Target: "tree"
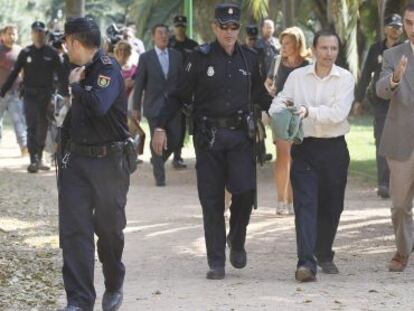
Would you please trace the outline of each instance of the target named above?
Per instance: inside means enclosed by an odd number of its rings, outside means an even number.
[[[67,17],[75,17],[84,16],[85,14],[85,0],[65,0],[66,8],[65,12]]]

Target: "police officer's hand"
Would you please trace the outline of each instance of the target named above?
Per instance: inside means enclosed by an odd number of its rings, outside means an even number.
[[[131,113],[131,117],[139,122],[141,121],[141,113],[137,110],[132,110]]]
[[[406,70],[406,69],[408,62],[408,58],[404,55],[403,55],[400,60],[399,64],[398,65],[395,69],[392,78],[392,82],[397,83],[399,83],[401,80]]]
[[[154,152],[158,155],[162,155],[162,151],[167,149],[167,138],[165,130],[158,128],[157,127],[154,131],[154,134],[152,140],[152,145]]]
[[[70,73],[69,78],[69,84],[76,83],[77,83],[83,79],[84,77],[85,66],[84,66],[73,69]]]

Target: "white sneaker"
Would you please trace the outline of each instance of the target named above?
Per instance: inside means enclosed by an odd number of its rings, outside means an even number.
[[[288,203],[284,202],[278,202],[276,206],[276,215],[284,216],[285,215],[289,215],[289,212]]]

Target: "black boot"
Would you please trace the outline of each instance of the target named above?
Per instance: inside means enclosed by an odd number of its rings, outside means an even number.
[[[119,309],[122,303],[123,299],[123,294],[122,287],[120,290],[114,291],[110,291],[106,290],[103,296],[102,303],[102,307],[103,311],[115,311]]]

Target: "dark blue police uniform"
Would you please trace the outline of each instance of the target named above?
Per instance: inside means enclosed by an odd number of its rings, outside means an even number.
[[[250,112],[249,93],[251,92],[253,103],[262,104],[262,96],[265,92],[259,76],[257,56],[254,51],[236,44],[233,55],[228,55],[217,41],[197,47],[185,66],[185,73],[178,92],[171,95],[160,114],[159,127],[165,129],[166,122],[180,107],[180,103],[194,101],[194,143],[196,154],[197,185],[200,202],[202,206],[207,254],[209,267],[213,269],[224,268],[225,259],[226,232],[224,214],[224,204],[225,187],[232,195],[230,230],[227,240],[233,251],[244,252],[246,230],[252,209],[256,184],[254,146],[254,141],[249,136],[246,127],[246,119]],[[216,6],[216,18],[225,17],[229,19],[239,13],[238,6],[231,4]],[[236,266],[229,256],[234,267],[241,268],[245,265]]]
[[[127,124],[127,102],[120,68],[115,60],[105,55],[102,50],[98,50],[91,63],[86,65],[84,80],[71,85],[72,97],[72,105],[63,125],[62,132],[62,158],[60,162],[59,183],[59,222],[60,244],[63,251],[63,278],[68,301],[68,305],[80,307],[84,310],[93,310],[96,295],[94,287],[94,268],[95,254],[94,233],[98,236],[97,246],[99,258],[102,263],[106,290],[111,292],[121,290],[126,270],[121,260],[124,244],[123,230],[126,225],[125,209],[127,192],[129,188],[129,169],[124,147],[129,135]],[[71,34],[69,25],[64,31]]]

